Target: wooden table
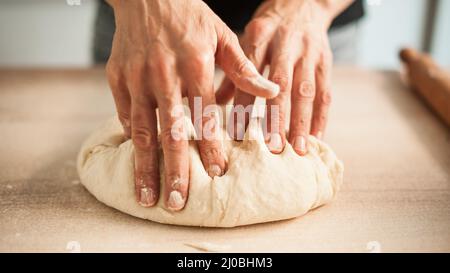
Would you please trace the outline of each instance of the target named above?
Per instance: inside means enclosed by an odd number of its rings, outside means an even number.
[[[75,167],[75,159],[81,143],[88,134],[114,113],[114,106],[102,69],[59,71],[45,71],[41,70],[23,71],[0,70],[0,252],[38,251],[43,252],[95,251],[180,252],[199,251],[188,244],[212,243],[220,249],[233,252],[313,252],[427,251],[450,251],[450,131],[403,85],[397,72],[378,72],[349,67],[336,69],[334,75],[334,101],[326,140],[330,143],[345,164],[344,186],[336,201],[297,219],[230,229],[204,228],[169,226],[134,218],[103,205],[87,192],[79,182]]]

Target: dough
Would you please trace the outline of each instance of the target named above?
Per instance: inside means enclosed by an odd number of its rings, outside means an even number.
[[[204,169],[194,141],[190,143],[189,151],[190,161],[190,180],[189,195],[185,208],[179,212],[165,210],[162,197],[154,208],[143,208],[137,203],[134,195],[133,154],[133,146],[131,140],[125,140],[122,132],[122,128],[117,118],[113,118],[89,137],[83,145],[79,154],[77,165],[82,184],[100,201],[121,211],[137,217],[167,224],[216,227],[231,227],[273,221],[298,217],[313,209],[329,202],[334,198],[342,182],[343,174],[343,166],[329,146],[313,137],[309,137],[310,150],[307,156],[299,157],[288,143],[280,155],[271,154],[264,142],[258,118],[252,118],[245,137],[253,136],[252,140],[246,140],[239,142],[228,140],[223,143],[228,160],[228,169],[225,175],[211,179]],[[160,148],[160,162],[163,163],[162,152]],[[161,185],[164,186],[162,173]]]

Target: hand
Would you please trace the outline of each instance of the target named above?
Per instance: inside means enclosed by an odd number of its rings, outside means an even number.
[[[201,0],[151,0],[121,1],[109,0],[114,10],[116,21],[116,26],[111,55],[106,67],[107,75],[114,98],[119,118],[123,126],[125,135],[132,138],[135,150],[135,189],[138,202],[145,207],[153,206],[159,199],[160,184],[158,155],[157,124],[156,107],[159,111],[159,120],[161,128],[161,141],[164,155],[165,183],[164,201],[167,207],[172,210],[181,210],[184,206],[188,196],[189,170],[188,143],[185,138],[179,139],[172,136],[172,130],[179,117],[173,111],[176,107],[182,105],[182,96],[188,96],[192,107],[193,97],[202,97],[202,106],[215,105],[213,82],[215,63],[220,65],[232,82],[241,89],[255,96],[272,97],[276,96],[279,90],[278,86],[263,78],[244,54],[235,35],[227,27]],[[199,150],[203,164],[211,177],[222,175],[226,168],[226,163],[219,139],[203,139],[198,141]],[[201,128],[209,119],[204,118],[198,123]]]
[[[269,149],[274,153],[281,153],[284,148],[287,138],[299,155],[305,155],[307,151],[307,136],[311,134],[321,138],[325,128],[328,110],[331,100],[331,88],[330,79],[332,64],[332,56],[327,35],[327,31],[333,19],[350,1],[333,1],[334,7],[329,1],[311,0],[267,0],[259,7],[251,21],[247,26],[241,41],[245,53],[255,65],[259,71],[263,71],[266,65],[270,65],[269,79],[280,86],[280,93],[277,97],[267,100],[267,108],[266,115],[267,119],[266,141]],[[235,92],[235,86],[229,79],[225,79],[222,83],[216,96],[218,102],[222,103],[230,99]],[[234,104],[246,107],[254,102],[255,97],[250,94],[237,90],[235,96]],[[286,104],[290,98],[291,104],[289,137],[285,133],[285,127]],[[243,133],[239,128],[246,128],[248,124],[248,116],[244,125],[234,122],[233,137],[238,139],[242,137]]]

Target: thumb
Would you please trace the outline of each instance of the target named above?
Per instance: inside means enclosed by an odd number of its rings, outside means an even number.
[[[239,43],[237,36],[225,25],[221,24],[220,29],[217,31],[218,35],[218,41],[216,55],[216,63],[222,68],[226,75],[234,84],[237,88],[252,95],[267,98],[272,98],[277,96],[280,89],[278,85],[266,79],[259,73],[254,65],[245,55]]]

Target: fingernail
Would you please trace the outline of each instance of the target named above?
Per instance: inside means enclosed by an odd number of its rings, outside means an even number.
[[[294,141],[294,149],[301,155],[305,155],[307,153],[306,146],[306,140],[304,136],[297,136]]]
[[[270,135],[270,138],[268,144],[269,149],[273,152],[277,152],[277,153],[281,152],[283,148],[282,145],[282,140],[280,134],[276,133],[274,133]]]
[[[180,192],[176,191],[172,191],[169,196],[168,203],[168,208],[171,210],[176,211],[180,210],[184,207],[185,201]]]
[[[254,76],[249,78],[253,84],[263,89],[269,90],[271,93],[270,98],[276,97],[279,93],[280,91],[280,87],[276,84],[263,77],[258,71],[252,62],[248,62],[248,66],[250,70],[253,74]]]
[[[155,201],[155,196],[152,189],[147,187],[143,187],[145,188],[141,188],[140,193],[140,200],[139,204],[144,207],[148,207],[154,205]]]
[[[219,165],[215,164],[213,164],[209,166],[208,171],[208,175],[212,178],[214,178],[216,176],[221,176],[223,174],[222,171],[222,170]]]
[[[256,78],[255,76],[254,84],[261,87],[262,88],[270,91],[272,93],[269,95],[269,99],[270,98],[276,97],[279,93],[280,91],[280,87],[276,84],[268,80],[259,74],[257,74]]]

